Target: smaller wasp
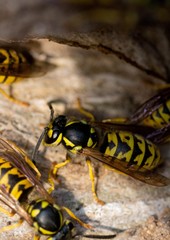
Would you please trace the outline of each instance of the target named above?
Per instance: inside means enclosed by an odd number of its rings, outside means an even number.
[[[20,216],[20,220],[16,223],[11,225],[5,226],[0,229],[0,233],[10,230],[20,226],[25,219],[29,225],[33,227],[35,231],[34,240],[39,240],[41,235],[48,236],[47,240],[52,240],[71,239],[73,229],[74,229],[73,225],[70,221],[65,219],[63,215],[63,211],[66,211],[69,215],[83,226],[87,228],[91,228],[91,226],[84,223],[73,214],[70,210],[65,207],[59,207],[54,201],[50,194],[45,189],[42,184],[40,180],[40,174],[37,168],[21,149],[11,142],[4,140],[0,137],[0,201],[9,207],[13,211],[10,212],[2,207],[0,207],[0,211],[8,216],[12,216],[16,213]],[[34,188],[38,192],[41,197],[28,203],[26,207],[23,206],[29,194]]]
[[[51,118],[50,122],[43,132],[38,141],[33,156],[34,160],[41,142],[46,146],[56,146],[61,143],[67,150],[66,160],[62,163],[56,164],[53,170],[53,175],[56,175],[58,169],[64,166],[70,162],[72,158],[71,154],[84,155],[86,159],[86,162],[89,168],[89,173],[92,184],[92,190],[94,198],[97,202],[103,204],[103,202],[98,199],[95,188],[94,175],[91,163],[91,159],[95,159],[113,169],[130,176],[145,183],[156,186],[165,186],[170,184],[170,179],[167,178],[157,173],[153,170],[159,166],[162,162],[159,149],[155,144],[143,136],[143,129],[147,129],[147,135],[150,128],[129,124],[117,124],[110,122],[107,120],[100,122],[96,122],[93,115],[82,108],[79,101],[79,111],[91,120],[87,121],[74,118],[70,119],[64,115],[60,115],[54,118],[54,111],[52,106],[53,100],[49,105],[51,112]],[[152,127],[150,131],[154,131]]]
[[[27,47],[22,46],[17,43],[8,43],[0,42],[0,84],[6,84],[10,86],[10,94],[8,94],[2,89],[0,89],[0,93],[10,100],[16,103],[23,105],[30,105],[27,103],[14,98],[12,92],[12,88],[13,84],[23,79],[24,78],[34,77],[38,77],[45,74],[48,71],[54,68],[54,65],[45,61],[40,61],[35,59],[32,55],[30,51]]]

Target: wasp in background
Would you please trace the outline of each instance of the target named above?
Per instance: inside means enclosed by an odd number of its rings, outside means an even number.
[[[80,112],[90,119],[86,121],[83,119],[69,118],[64,115],[60,115],[54,118],[54,111],[52,105],[55,101],[54,99],[49,105],[51,112],[51,119],[48,125],[44,130],[39,139],[33,155],[33,159],[36,159],[36,155],[42,141],[45,146],[56,146],[61,143],[67,150],[66,160],[64,162],[54,165],[53,174],[55,176],[59,168],[64,166],[70,162],[72,158],[71,154],[84,155],[86,159],[86,162],[89,168],[89,173],[92,184],[92,191],[94,198],[98,203],[103,204],[103,202],[98,198],[95,187],[94,175],[91,160],[94,159],[99,161],[111,168],[130,176],[145,183],[155,186],[165,186],[170,184],[170,179],[167,178],[159,174],[154,171],[162,162],[159,149],[155,144],[144,136],[153,131],[153,128],[129,124],[113,123],[111,121],[107,120],[100,122],[96,122],[93,115],[82,108],[80,102],[78,102]]]
[[[73,214],[70,210],[65,207],[59,207],[54,201],[50,194],[43,186],[40,180],[40,174],[37,168],[21,149],[11,142],[4,140],[0,137],[0,201],[6,205],[12,210],[11,212],[7,210],[0,206],[0,211],[8,216],[12,216],[16,213],[20,216],[20,220],[16,223],[6,226],[5,226],[0,229],[0,233],[10,230],[20,226],[23,222],[25,220],[29,225],[33,227],[35,231],[34,240],[39,240],[41,235],[48,236],[47,240],[52,240],[71,239],[73,230],[74,228],[72,223],[64,218],[63,211],[65,211],[74,219],[84,227],[91,228],[91,226],[84,223]],[[24,207],[25,202],[28,201],[28,197],[30,193],[34,189],[40,194],[40,198],[34,200],[29,203]]]
[[[137,124],[152,127],[156,130],[152,132],[154,133],[148,135],[148,139],[150,139],[156,143],[167,142],[170,135],[170,87],[163,89],[160,91],[155,95],[141,105],[135,113],[130,117],[129,121],[133,124]]]
[[[6,84],[10,86],[10,90],[9,88],[10,93],[8,94],[2,89],[0,87],[0,93],[7,98],[12,101],[19,104],[24,105],[29,105],[28,103],[17,99],[13,97],[12,88],[13,84],[25,78],[35,77],[39,77],[43,75],[48,71],[54,68],[54,65],[46,61],[41,61],[34,58],[29,48],[17,43],[8,43],[0,42],[0,84]]]

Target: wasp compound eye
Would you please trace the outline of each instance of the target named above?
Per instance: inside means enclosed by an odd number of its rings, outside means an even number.
[[[65,128],[66,122],[67,120],[65,116],[61,115],[58,116],[58,117],[53,120],[54,121],[50,123],[47,131],[44,138],[44,145],[57,145],[61,143],[63,135],[63,132]]]

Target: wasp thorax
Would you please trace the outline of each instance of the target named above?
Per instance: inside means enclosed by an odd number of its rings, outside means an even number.
[[[32,202],[28,208],[28,212],[29,212],[33,220],[33,225],[39,233],[40,233],[44,235],[55,235],[63,225],[63,216],[61,211],[57,205],[49,203],[49,202],[45,200],[39,199],[40,200],[34,201]]]

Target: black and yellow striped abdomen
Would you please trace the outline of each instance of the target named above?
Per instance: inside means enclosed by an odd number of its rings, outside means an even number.
[[[131,165],[139,167],[141,171],[146,170],[151,170],[155,168],[161,163],[160,152],[159,150],[152,142],[137,134],[133,134],[129,132],[123,131],[115,131],[113,132],[109,132],[105,134],[104,140],[100,148],[100,151],[105,154],[109,156],[115,157],[117,159],[128,163],[128,166],[132,166]]]
[[[21,65],[27,63],[31,64],[33,61],[33,59],[31,55],[27,52],[23,50],[14,49],[7,47],[4,47],[0,48],[0,83],[5,84],[13,84],[13,83],[22,79],[20,76]]]
[[[156,128],[161,128],[169,124],[170,122],[170,99],[168,100],[162,104],[161,105],[159,108],[152,112],[153,113],[149,115],[149,116],[142,120],[141,124],[142,124]]]
[[[33,187],[31,183],[23,174],[21,174],[19,170],[13,166],[12,165],[10,162],[2,158],[0,158],[0,185],[4,185],[6,189],[11,196],[17,200],[20,200],[27,196],[27,194],[31,191]]]

